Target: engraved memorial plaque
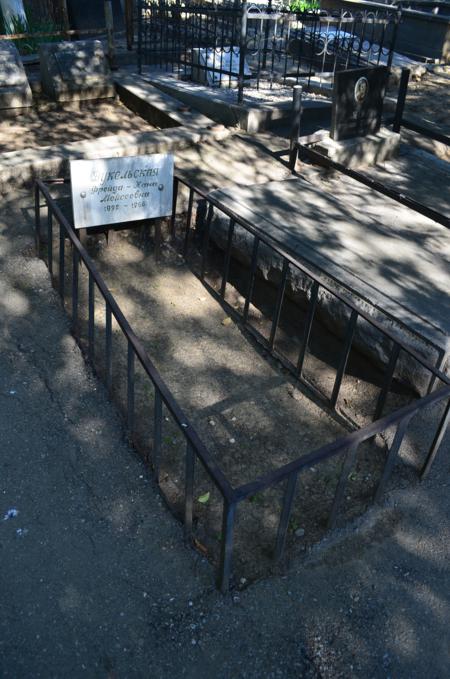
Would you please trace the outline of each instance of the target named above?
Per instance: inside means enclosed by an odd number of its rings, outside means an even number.
[[[151,155],[92,160],[75,160],[70,162],[71,185],[74,222],[75,228],[82,228],[122,223],[171,215],[173,188],[174,159],[172,154],[153,154]]]
[[[382,112],[388,73],[387,67],[382,66],[336,72],[334,76],[331,128],[330,137],[335,140],[342,140],[374,133],[380,129]]]

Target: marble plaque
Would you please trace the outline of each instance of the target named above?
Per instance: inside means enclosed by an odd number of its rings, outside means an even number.
[[[70,162],[70,169],[74,224],[76,228],[83,228],[122,223],[171,215],[172,210],[173,180],[174,174],[174,159],[172,154],[154,154],[142,156],[91,160],[75,160]]]

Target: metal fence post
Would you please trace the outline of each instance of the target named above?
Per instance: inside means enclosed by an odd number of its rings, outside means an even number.
[[[410,70],[406,68],[402,68],[396,107],[394,120],[393,125],[393,131],[396,133],[400,132],[405,104],[410,73]]]
[[[300,125],[302,117],[302,97],[303,87],[300,85],[295,85],[292,89],[292,116],[291,135],[291,139],[289,148],[291,152],[291,168],[292,166],[292,154],[296,147],[296,145],[300,136]]]
[[[36,183],[35,188],[35,225],[36,241],[36,245],[37,255],[39,256],[40,252],[41,236],[41,223],[40,200],[40,194],[39,187]]]
[[[265,69],[267,64],[267,46],[269,41],[270,31],[270,19],[267,19],[264,34],[263,52],[262,61],[262,68]],[[267,14],[271,14],[272,10],[272,0],[268,0]]]
[[[125,12],[126,32],[127,50],[131,51],[133,46],[134,38],[134,0],[125,0]]]
[[[108,49],[108,56],[110,64],[111,69],[116,70],[115,59],[114,30],[112,4],[111,0],[104,0],[104,4],[105,22],[107,35]]]
[[[138,0],[138,9],[137,7],[138,15],[138,34],[137,55],[137,59],[138,71],[140,75],[142,72],[142,34],[143,30],[142,7],[142,0]]]
[[[248,3],[244,0],[241,10],[241,24],[239,54],[239,65],[238,88],[238,103],[242,103],[243,99],[244,79],[245,62],[247,38],[247,21]]]

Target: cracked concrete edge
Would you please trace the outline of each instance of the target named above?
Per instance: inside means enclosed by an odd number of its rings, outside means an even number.
[[[196,130],[176,127],[167,129],[133,134],[105,136],[95,140],[81,141],[35,149],[25,149],[0,154],[0,193],[4,194],[11,190],[11,183],[16,188],[23,187],[38,177],[42,179],[59,176],[68,176],[70,160],[120,157],[156,153],[162,153],[179,150],[207,141],[226,138],[230,133],[227,129],[213,130],[203,128]]]

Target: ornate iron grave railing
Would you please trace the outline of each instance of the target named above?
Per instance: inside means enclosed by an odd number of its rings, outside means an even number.
[[[298,13],[272,9],[270,2],[266,9],[245,2],[239,7],[231,6],[191,5],[187,3],[160,3],[155,0],[141,0],[139,6],[139,28],[138,55],[140,72],[145,65],[171,71],[179,77],[202,81],[211,86],[236,88],[238,101],[242,101],[245,88],[266,84],[294,82],[307,78],[309,82],[314,75],[365,65],[391,65],[394,51],[399,13],[391,10],[371,12],[365,11],[352,14],[347,11],[326,12],[321,10]]]
[[[64,180],[49,182],[37,181],[35,193],[36,236],[38,251],[46,258],[52,281],[71,316],[72,333],[82,343],[82,327],[80,323],[79,273],[81,264],[86,268],[88,279],[87,312],[87,358],[94,370],[99,349],[102,356],[104,382],[111,393],[114,376],[114,358],[112,350],[112,319],[116,322],[119,332],[126,342],[126,425],[132,441],[135,428],[135,382],[136,362],[141,365],[152,392],[148,397],[154,420],[150,453],[145,460],[151,465],[158,482],[161,462],[163,432],[166,420],[162,414],[163,405],[171,416],[185,444],[180,454],[184,458],[183,515],[185,540],[189,544],[195,543],[194,510],[195,468],[200,464],[222,497],[222,531],[220,536],[219,585],[223,593],[229,590],[232,573],[233,542],[237,509],[246,500],[265,490],[285,485],[273,554],[277,561],[283,554],[299,476],[331,459],[342,460],[342,467],[329,512],[328,525],[334,527],[344,498],[347,483],[360,446],[393,428],[395,433],[386,453],[383,468],[372,500],[380,501],[399,456],[400,448],[415,418],[431,407],[439,409],[439,418],[431,445],[427,451],[420,472],[421,477],[426,476],[441,446],[450,418],[450,380],[445,374],[404,343],[358,304],[355,297],[333,290],[326,278],[310,270],[257,228],[182,177],[175,178],[171,234],[173,241],[180,243],[186,260],[192,263],[200,251],[201,259],[196,272],[209,291],[271,355],[283,363],[306,389],[332,412],[338,413],[340,392],[357,326],[363,321],[376,329],[391,346],[384,377],[374,408],[373,421],[344,435],[329,443],[242,485],[233,486],[199,436],[137,337],[68,219],[51,193],[51,186],[62,184]],[[304,373],[304,363],[319,295],[324,291],[349,311],[348,325],[331,395],[325,395],[315,389]],[[276,341],[288,276],[294,269],[310,280],[307,310],[298,358],[295,364],[283,355]],[[249,313],[255,287],[258,250],[265,248],[282,261],[282,272],[268,340],[252,325]],[[230,273],[233,233],[240,228],[254,240],[245,303],[240,313],[224,299]],[[400,354],[418,364],[429,376],[428,393],[383,416]],[[219,291],[215,290],[207,280],[206,269],[211,241],[211,229],[214,212],[228,220],[228,236]],[[104,344],[96,350],[95,295],[101,299],[104,311]],[[192,222],[198,200],[206,209],[205,227],[197,234]],[[186,191],[186,205],[179,215],[177,208],[181,201],[181,190]],[[201,239],[191,248],[193,234]],[[42,218],[42,209],[47,211],[45,227]],[[71,264],[69,278],[66,264],[68,257]],[[53,244],[55,228],[57,232],[55,252]],[[44,227],[47,246],[43,247]]]

